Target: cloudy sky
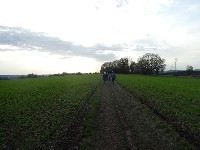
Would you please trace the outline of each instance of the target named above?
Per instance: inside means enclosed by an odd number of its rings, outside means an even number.
[[[112,61],[127,56],[131,57],[133,61],[137,62],[137,59],[147,53],[156,53],[166,60],[166,70],[174,69],[174,63],[176,57],[177,59],[177,69],[186,69],[187,65],[191,65],[196,69],[200,69],[200,1],[198,0],[0,0],[0,74],[26,74],[30,73],[43,74],[69,72],[92,72],[99,71],[101,65],[106,61]]]

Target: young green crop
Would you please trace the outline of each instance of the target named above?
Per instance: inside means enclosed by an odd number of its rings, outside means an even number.
[[[98,75],[70,75],[72,76],[54,77],[30,79],[4,80],[0,81],[0,134],[1,148],[5,149],[10,148],[23,148],[37,147],[47,141],[51,135],[55,133],[56,130],[68,121],[70,114],[74,112],[79,105],[91,92],[95,88],[99,82],[100,76]]]
[[[200,78],[186,77],[160,76],[135,75],[118,75],[117,79],[120,84],[139,97],[143,103],[145,103],[155,110],[159,111],[159,113],[164,115],[173,120],[176,120],[181,126],[189,128],[193,132],[200,132]]]

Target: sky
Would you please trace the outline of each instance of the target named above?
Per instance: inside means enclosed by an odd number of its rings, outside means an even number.
[[[111,61],[125,57],[129,57],[135,62],[146,53],[152,53],[159,54],[160,57],[166,60],[166,70],[174,70],[176,61],[176,70],[185,70],[189,64],[195,69],[200,69],[200,12],[200,0],[0,0],[0,74],[27,74],[31,73],[40,74],[49,74],[67,72],[99,72],[101,66],[104,62]]]

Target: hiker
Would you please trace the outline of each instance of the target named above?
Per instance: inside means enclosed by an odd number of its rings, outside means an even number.
[[[112,71],[111,76],[113,84],[114,84],[114,80],[115,82],[116,77],[115,73]]]
[[[105,72],[104,71],[103,78],[105,84],[105,80],[106,82],[108,78],[108,74]]]
[[[108,76],[108,80],[109,82],[111,78],[111,74],[109,72]]]

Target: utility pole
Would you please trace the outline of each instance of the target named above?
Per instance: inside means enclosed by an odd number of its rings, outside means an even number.
[[[175,74],[176,72],[176,64],[178,60],[178,58],[175,58]]]

